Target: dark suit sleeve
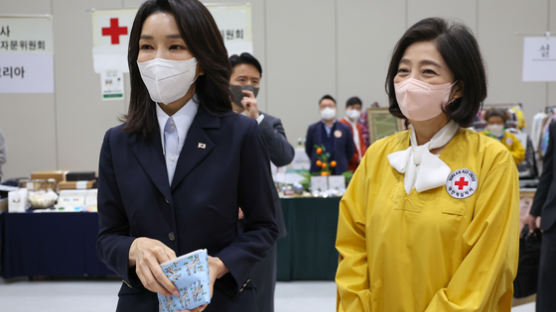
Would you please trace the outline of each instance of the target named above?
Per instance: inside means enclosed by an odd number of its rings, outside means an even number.
[[[245,213],[244,230],[233,242],[216,255],[225,263],[236,285],[230,285],[236,293],[247,278],[254,265],[262,260],[275,242],[279,233],[275,215],[275,210],[272,190],[274,186],[271,178],[269,158],[256,122],[252,120],[252,122],[241,148],[240,170],[238,184],[238,204]]]
[[[268,115],[263,115],[265,116],[259,125],[262,135],[267,147],[268,147],[270,159],[275,166],[279,167],[287,165],[294,159],[294,149],[287,140],[283,126],[280,119],[272,117]]]
[[[309,127],[307,131],[305,145],[305,150],[307,155],[309,159],[312,159],[313,150],[314,150],[313,136],[314,128],[316,127],[310,126]]]
[[[549,142],[546,153],[543,159],[543,172],[540,178],[538,186],[530,212],[530,214],[536,216],[540,216],[542,212],[542,208],[546,200],[550,186],[552,182],[553,176],[553,171],[555,168],[553,167],[554,147],[554,141],[556,138],[556,123],[553,122],[549,127]]]
[[[99,164],[98,197],[98,201],[99,231],[97,239],[97,251],[100,259],[111,269],[115,272],[129,284],[133,286],[140,286],[141,284],[134,270],[130,269],[128,263],[130,246],[135,238],[129,236],[129,223],[121,199],[116,179],[112,161],[112,155],[110,143],[110,137],[111,129],[105,135],[101,150]]]

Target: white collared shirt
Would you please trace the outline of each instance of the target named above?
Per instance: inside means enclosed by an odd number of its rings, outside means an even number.
[[[260,124],[263,120],[264,118],[264,114],[263,114],[259,112],[259,116],[256,119],[257,122],[260,126]],[[244,116],[248,117],[248,114],[247,110],[244,110],[241,114]]]
[[[181,108],[176,113],[171,116],[173,118],[175,125],[177,129],[178,137],[178,155],[180,154],[182,149],[189,129],[198,111],[199,104],[197,102],[195,96],[190,100]],[[164,130],[167,122],[170,117],[161,109],[159,105],[155,103],[156,107],[156,112],[159,125],[160,132],[163,151],[165,155]]]
[[[336,119],[334,122],[331,126],[328,126],[322,119],[321,121],[323,124],[325,128],[327,135],[327,137],[330,137],[332,129],[334,126],[336,122]]]

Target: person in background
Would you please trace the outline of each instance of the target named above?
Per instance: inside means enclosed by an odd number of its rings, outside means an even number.
[[[337,293],[337,312],[383,312],[396,311],[413,312],[510,311],[512,305],[513,283],[517,271],[519,240],[519,183],[517,169],[508,150],[493,140],[466,128],[471,124],[487,93],[486,76],[478,45],[468,28],[461,24],[449,24],[441,18],[427,18],[410,27],[396,44],[388,69],[386,80],[390,114],[410,121],[410,128],[375,142],[369,148],[340,202],[336,246],[340,256],[336,275]]]
[[[355,152],[349,162],[348,168],[352,171],[355,171],[361,160],[366,151],[367,147],[364,140],[362,127],[359,121],[361,114],[362,106],[362,102],[360,98],[354,96],[348,99],[346,103],[346,117],[342,118],[340,122],[346,125],[350,128],[353,138],[355,148]]]
[[[258,60],[248,52],[240,55],[233,55],[229,58],[232,69],[230,80],[230,87],[232,95],[233,110],[257,121],[265,147],[270,157],[271,162],[277,167],[288,165],[293,159],[295,153],[294,149],[287,140],[281,120],[259,110],[259,103],[257,96],[260,87],[262,76],[262,68]],[[274,312],[274,297],[276,278],[276,244],[274,244],[263,261],[257,264],[253,269],[251,279],[257,289],[256,299],[259,311]],[[275,207],[276,220],[280,231],[279,238],[286,236],[286,229],[279,197],[277,191],[273,187],[273,196]],[[240,210],[240,217],[244,212]]]
[[[505,125],[507,121],[507,114],[505,111],[493,108],[487,111],[484,118],[487,123],[486,129],[481,133],[492,138],[496,139],[502,143],[510,151],[516,165],[521,163],[525,157],[525,150],[523,146],[517,137],[513,134],[505,130]]]
[[[362,108],[362,112],[358,121],[361,126],[362,132],[362,136],[365,143],[367,149],[370,145],[370,138],[368,116],[368,110],[366,110]],[[379,104],[376,101],[372,103],[370,107],[371,109],[380,108]]]
[[[549,140],[547,149],[543,161],[543,171],[538,185],[530,212],[525,221],[531,232],[538,228],[537,222],[540,222],[540,228],[542,231],[542,236],[537,288],[536,307],[536,312],[545,312],[554,311],[556,304],[556,228],[556,158],[555,154],[556,140],[556,123],[551,123],[549,127]]]
[[[230,60],[232,68],[232,72],[230,80],[230,86],[232,97],[233,110],[256,120],[263,135],[271,161],[275,166],[280,167],[288,165],[293,160],[294,154],[294,149],[287,140],[284,128],[280,119],[259,110],[259,102],[257,98],[259,91],[262,78],[262,68],[259,62],[255,57],[248,53],[243,53],[240,55],[231,55]]]
[[[6,163],[7,159],[7,151],[5,139],[3,135],[1,128],[0,131],[0,180],[1,182],[3,177],[2,166]]]
[[[325,146],[325,151],[330,154],[329,162],[336,161],[336,166],[332,169],[332,174],[338,175],[349,170],[348,164],[353,155],[355,150],[353,142],[353,138],[349,127],[341,123],[336,121],[336,101],[331,95],[324,95],[319,102],[321,120],[309,126],[307,132],[305,146],[306,153],[311,161],[310,173],[320,172],[321,168],[317,165],[318,155],[316,146]]]

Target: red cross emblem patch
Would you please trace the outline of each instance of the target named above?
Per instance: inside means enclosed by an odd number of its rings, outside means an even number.
[[[446,189],[449,195],[455,198],[460,199],[466,198],[472,196],[477,189],[478,185],[478,181],[477,177],[474,172],[469,169],[458,169],[453,172],[448,176],[446,184]]]

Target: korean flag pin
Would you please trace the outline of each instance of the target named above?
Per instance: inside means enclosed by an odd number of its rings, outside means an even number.
[[[199,142],[198,145],[198,149],[204,149],[202,150],[206,149],[206,144],[201,142]]]

